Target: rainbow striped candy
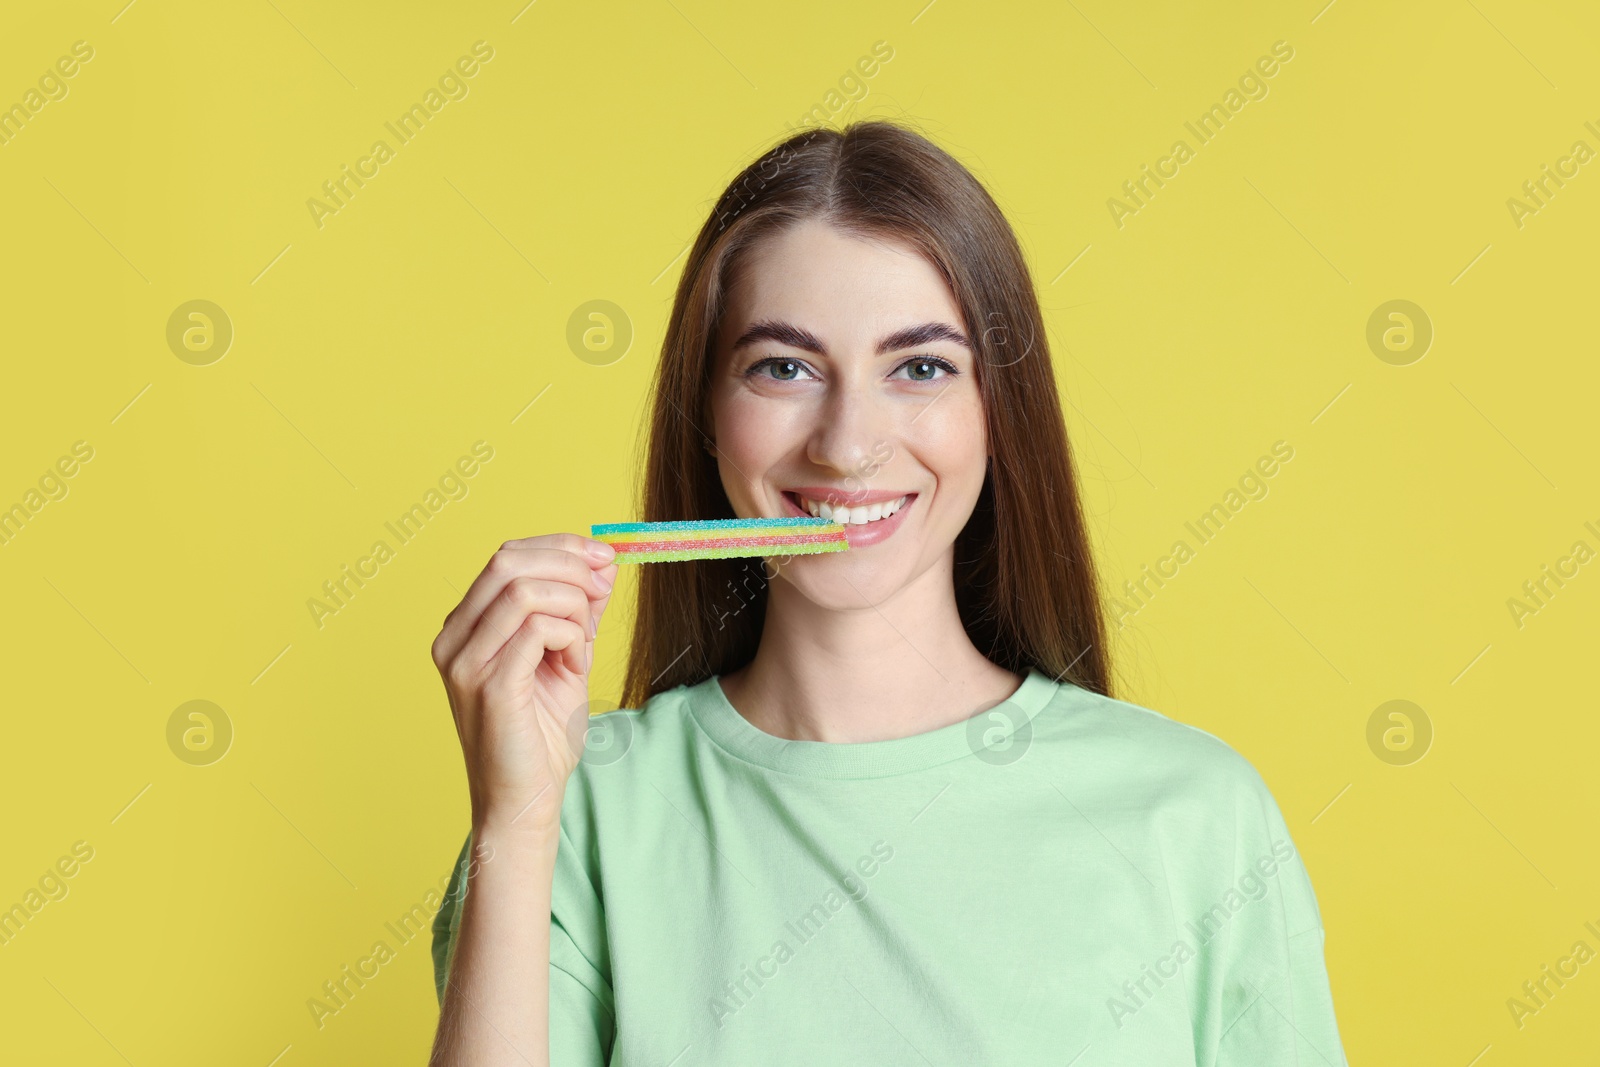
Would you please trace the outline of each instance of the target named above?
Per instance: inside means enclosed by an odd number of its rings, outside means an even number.
[[[849,546],[843,525],[833,520],[807,516],[593,524],[590,532],[595,539],[611,545],[616,553],[614,563],[637,563],[756,556],[812,554],[846,551]]]

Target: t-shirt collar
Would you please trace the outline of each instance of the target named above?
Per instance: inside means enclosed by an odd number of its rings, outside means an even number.
[[[705,734],[726,751],[746,761],[779,772],[814,778],[875,778],[920,770],[961,758],[980,759],[1015,742],[1013,737],[1031,730],[1033,718],[1046,706],[1062,685],[1031,666],[1017,691],[1004,701],[965,720],[919,734],[886,740],[856,743],[837,743],[784,739],[762,731],[749,722],[729,702],[715,674],[685,689],[688,710]]]

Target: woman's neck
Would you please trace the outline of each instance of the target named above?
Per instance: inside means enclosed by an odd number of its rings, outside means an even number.
[[[725,696],[746,720],[768,734],[786,739],[847,743],[885,740],[923,733],[964,720],[1009,698],[1024,678],[991,662],[974,646],[961,623],[948,567],[934,567],[881,603],[873,604],[858,592],[852,593],[857,605],[821,606],[799,593],[781,573],[771,582],[760,644],[751,663],[719,679]]]

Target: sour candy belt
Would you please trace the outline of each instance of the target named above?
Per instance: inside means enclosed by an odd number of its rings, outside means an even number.
[[[845,551],[849,546],[843,525],[833,520],[807,516],[594,524],[590,532],[595,539],[611,545],[616,553],[615,563],[635,563],[756,556],[812,554]]]

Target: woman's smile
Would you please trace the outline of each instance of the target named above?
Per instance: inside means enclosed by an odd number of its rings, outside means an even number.
[[[892,536],[905,521],[905,516],[919,496],[915,493],[896,494],[886,491],[867,493],[851,493],[827,490],[821,487],[803,487],[798,490],[785,490],[781,492],[786,514],[797,516],[809,515],[831,519],[844,525],[846,538],[852,548],[862,548],[877,544]]]

